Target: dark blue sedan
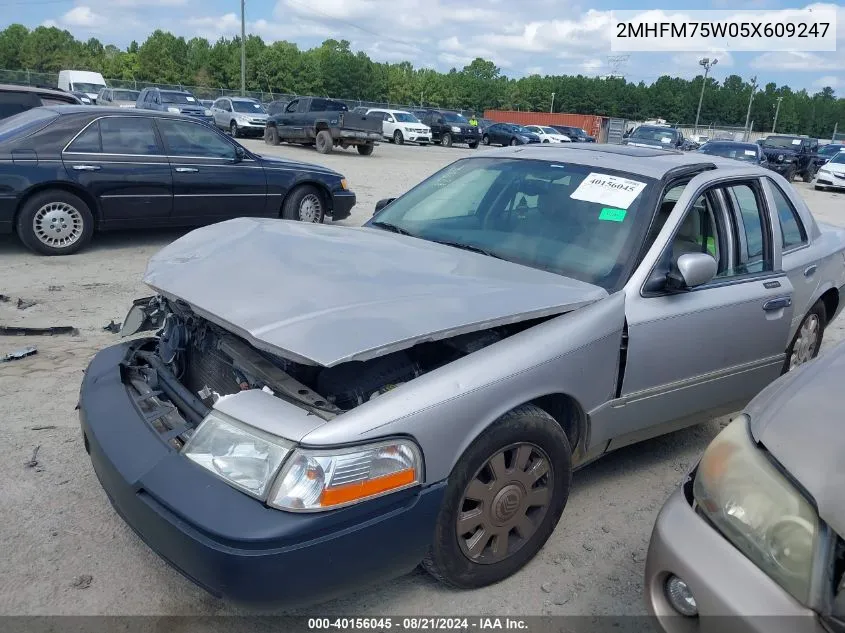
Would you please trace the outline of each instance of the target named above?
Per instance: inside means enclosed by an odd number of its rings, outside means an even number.
[[[270,217],[321,223],[326,215],[337,221],[349,216],[356,200],[342,175],[325,167],[256,154],[207,124],[184,115],[148,110],[77,106],[38,107],[0,121],[0,234],[16,232],[21,241],[33,251],[47,255],[66,255],[82,249],[98,230],[205,225],[241,216]]]
[[[482,141],[483,145],[499,145],[504,146],[509,145],[513,146],[517,145],[533,143],[540,143],[540,137],[536,134],[525,127],[520,125],[508,123],[497,123],[485,129],[483,134]]]

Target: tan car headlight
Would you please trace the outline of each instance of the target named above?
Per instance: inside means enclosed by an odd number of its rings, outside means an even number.
[[[421,452],[411,440],[395,439],[356,447],[321,449],[295,449],[287,460],[268,497],[268,504],[282,510],[305,512],[328,510],[353,504],[420,484],[423,478]]]
[[[800,602],[807,604],[811,582],[813,559],[819,532],[819,520],[816,510],[753,442],[750,433],[747,416],[741,415],[729,424],[706,449],[696,472],[693,493],[701,511],[738,549]]]

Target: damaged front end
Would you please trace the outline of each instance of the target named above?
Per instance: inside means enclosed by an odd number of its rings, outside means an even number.
[[[549,317],[501,326],[437,341],[424,343],[366,361],[351,361],[331,367],[301,364],[256,348],[237,336],[199,316],[184,302],[156,296],[136,300],[125,321],[121,335],[128,336],[140,332],[157,330],[155,338],[141,339],[121,366],[122,376],[142,414],[173,448],[180,450],[196,427],[207,417],[221,397],[259,389],[327,421],[415,378],[539,323]]]

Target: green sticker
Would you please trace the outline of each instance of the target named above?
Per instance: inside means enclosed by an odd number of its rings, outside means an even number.
[[[621,222],[625,219],[627,211],[623,209],[613,208],[602,208],[599,216],[599,220],[606,221]]]

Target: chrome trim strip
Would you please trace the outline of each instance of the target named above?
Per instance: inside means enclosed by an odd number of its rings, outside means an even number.
[[[256,197],[260,196],[263,197],[268,194],[262,193],[245,193],[241,194],[221,193],[210,193],[196,194],[174,194],[174,197],[178,197],[182,198],[187,197],[207,197],[211,196],[216,197]]]
[[[117,198],[160,198],[171,198],[173,194],[106,194],[99,197],[103,199],[110,198],[108,199]]]

